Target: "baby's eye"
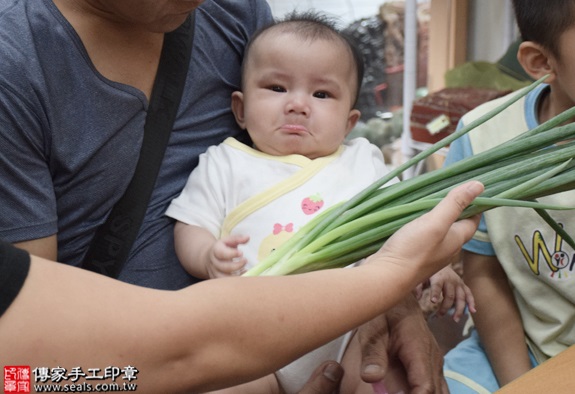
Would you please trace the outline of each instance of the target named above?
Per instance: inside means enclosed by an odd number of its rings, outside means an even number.
[[[329,93],[321,91],[318,91],[313,94],[314,97],[322,99],[328,98],[330,97]]]
[[[278,85],[273,85],[269,87],[269,89],[275,92],[279,92],[281,93],[286,92],[286,89]]]

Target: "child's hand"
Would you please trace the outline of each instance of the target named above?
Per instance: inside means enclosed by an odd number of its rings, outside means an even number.
[[[231,235],[218,240],[211,249],[209,262],[206,268],[211,279],[216,278],[241,275],[245,271],[244,267],[248,261],[243,257],[243,253],[238,249],[238,245],[247,243],[249,241],[249,237],[244,235]]]
[[[435,274],[429,279],[430,295],[431,302],[435,304],[441,302],[436,315],[442,316],[446,313],[453,307],[455,308],[453,315],[454,321],[458,322],[463,314],[467,305],[471,313],[476,312],[474,298],[471,291],[468,286],[464,283],[462,278],[449,265]]]

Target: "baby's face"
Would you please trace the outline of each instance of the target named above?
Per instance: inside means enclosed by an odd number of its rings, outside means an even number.
[[[234,97],[234,111],[241,126],[247,129],[257,149],[272,155],[300,154],[312,159],[334,153],[360,117],[359,111],[352,109],[357,84],[355,67],[351,53],[343,43],[337,40],[327,40],[323,39],[305,40],[292,33],[282,32],[273,32],[260,36],[251,49],[244,76],[243,92]]]

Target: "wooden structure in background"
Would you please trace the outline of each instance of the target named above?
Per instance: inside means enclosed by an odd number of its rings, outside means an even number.
[[[437,91],[445,87],[444,78],[445,72],[450,69],[465,62],[467,57],[467,37],[469,4],[469,0],[431,0],[430,11],[429,47],[428,68],[428,88],[430,92]]]
[[[538,394],[542,393],[557,394],[572,394],[575,390],[575,376],[572,369],[575,365],[575,346],[571,346],[570,348],[545,362],[498,390],[495,394]]]

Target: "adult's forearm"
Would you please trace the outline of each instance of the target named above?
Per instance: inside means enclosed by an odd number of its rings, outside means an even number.
[[[86,368],[132,365],[138,369],[138,392],[173,392],[215,388],[247,381],[266,374],[380,313],[400,299],[407,291],[400,288],[400,282],[409,287],[413,280],[393,278],[394,274],[378,266],[328,271],[290,277],[235,278],[206,281],[177,292],[160,291],[133,286],[69,266],[33,258],[30,273],[20,294],[0,320],[0,361],[6,365],[22,365],[71,368],[79,366]],[[388,286],[385,277],[391,279]]]
[[[401,300],[416,283],[397,278],[394,282],[392,273],[380,274],[379,270],[362,267],[343,270],[334,270],[290,277],[274,278],[261,278],[223,279],[202,283],[200,287],[188,289],[213,294],[207,298],[218,301],[205,306],[201,315],[207,314],[211,323],[210,334],[222,340],[216,345],[221,351],[206,351],[208,358],[213,355],[212,363],[219,363],[218,359],[225,358],[241,377],[250,370],[260,370],[270,373],[294,359],[381,314]],[[227,356],[222,357],[223,350]]]

